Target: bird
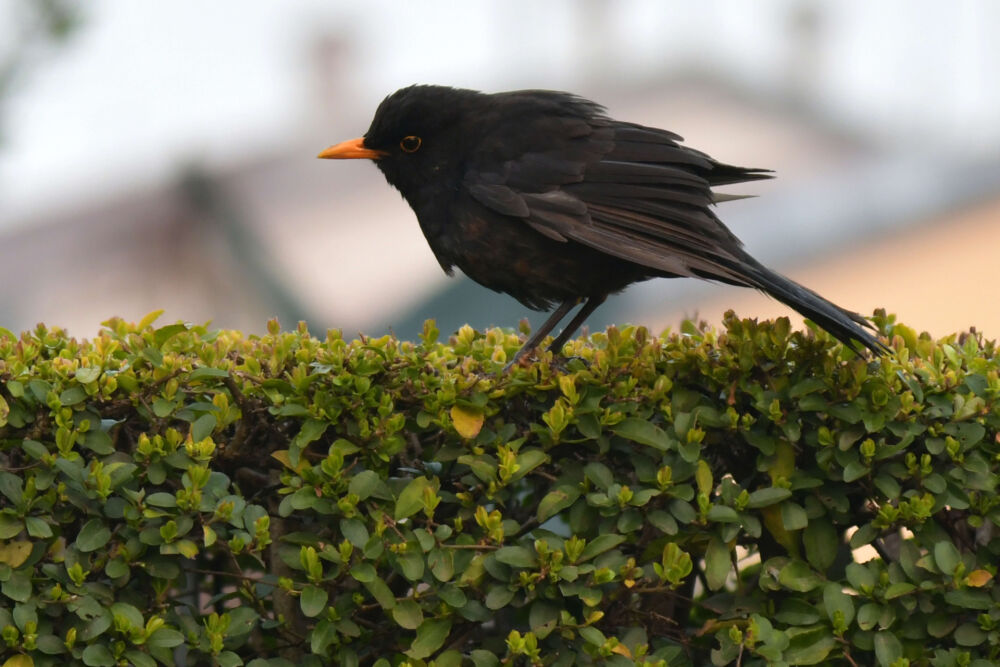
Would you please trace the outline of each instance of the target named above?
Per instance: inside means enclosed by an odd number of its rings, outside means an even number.
[[[428,244],[445,273],[451,276],[456,267],[478,284],[513,297],[529,309],[553,312],[523,344],[505,368],[510,368],[535,351],[549,333],[580,303],[580,309],[547,348],[555,354],[601,303],[630,284],[658,277],[690,277],[758,289],[812,320],[861,357],[865,348],[880,356],[889,349],[863,327],[875,328],[859,314],[843,309],[813,291],[769,269],[753,258],[715,213],[715,204],[741,197],[714,192],[713,187],[771,178],[771,170],[730,166],[684,144],[681,136],[669,131],[612,118],[602,105],[571,93],[546,90],[522,90],[494,93],[437,85],[411,85],[389,95],[380,103],[364,136],[327,147],[317,157],[325,159],[370,159],[412,208]]]

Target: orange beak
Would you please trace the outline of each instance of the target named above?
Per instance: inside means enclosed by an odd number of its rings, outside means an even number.
[[[328,148],[319,153],[317,157],[324,159],[356,159],[365,158],[375,160],[385,155],[385,152],[374,150],[364,147],[363,142],[363,137],[342,142]]]

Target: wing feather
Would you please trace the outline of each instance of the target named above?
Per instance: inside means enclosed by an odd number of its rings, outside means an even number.
[[[479,203],[500,214],[520,218],[539,233],[560,242],[575,241],[616,257],[674,275],[712,277],[729,282],[748,284],[737,268],[743,255],[741,243],[715,216],[710,206],[726,197],[714,194],[712,184],[768,178],[761,170],[750,170],[718,163],[705,154],[678,144],[679,136],[666,131],[611,120],[596,114],[584,125],[579,117],[546,116],[543,126],[524,133],[537,143],[520,153],[507,145],[508,159],[498,168],[494,162],[488,167],[473,160],[464,179],[467,190]]]

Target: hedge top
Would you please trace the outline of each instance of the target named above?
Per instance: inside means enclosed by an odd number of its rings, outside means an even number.
[[[690,325],[664,338],[630,326],[570,342],[558,363],[547,353],[536,363],[499,373],[520,342],[515,334],[462,328],[445,345],[429,322],[420,340],[314,338],[303,328],[256,337],[181,323],[154,328],[155,313],[136,325],[113,319],[92,341],[78,341],[45,326],[16,337],[0,329],[0,647],[8,666],[53,664],[308,664],[772,664],[989,665],[1000,659],[1000,587],[997,583],[1000,515],[1000,365],[995,344],[974,333],[933,341],[879,313],[874,319],[894,353],[874,361],[857,357],[819,331],[793,332],[785,319],[763,324],[727,315],[723,332]]]

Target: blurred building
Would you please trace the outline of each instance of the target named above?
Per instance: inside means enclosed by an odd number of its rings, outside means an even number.
[[[957,122],[956,100],[942,100],[940,136],[927,136],[933,119],[886,115],[866,125],[852,115],[850,100],[833,98],[837,90],[852,90],[838,61],[860,57],[838,34],[849,21],[850,5],[788,1],[768,3],[759,29],[781,39],[767,47],[697,41],[698,36],[735,34],[744,27],[727,27],[729,3],[705,3],[706,9],[653,14],[686,41],[663,46],[662,64],[629,65],[629,34],[621,34],[643,2],[560,4],[558,10],[529,10],[527,2],[485,11],[492,30],[505,34],[521,10],[573,21],[560,56],[566,63],[547,85],[532,68],[530,44],[518,54],[499,54],[492,74],[463,69],[447,82],[447,67],[392,86],[420,81],[474,85],[488,90],[539,86],[571,88],[609,106],[611,115],[678,131],[691,145],[730,163],[775,168],[778,180],[747,185],[736,191],[760,196],[719,206],[719,214],[757,258],[845,307],[865,313],[882,306],[912,326],[940,335],[973,326],[993,337],[1000,335],[1000,310],[993,305],[994,259],[1000,242],[1000,137],[993,126],[979,146]],[[374,19],[309,29],[299,50],[306,83],[296,99],[305,110],[296,126],[253,141],[245,153],[177,163],[154,179],[123,179],[123,187],[60,196],[21,211],[0,232],[0,325],[17,330],[44,320],[86,337],[113,314],[132,320],[164,307],[167,320],[182,319],[259,333],[272,315],[288,326],[303,318],[317,331],[336,326],[347,334],[393,332],[412,338],[424,318],[435,317],[445,333],[463,324],[512,326],[528,312],[512,299],[442,275],[408,207],[371,164],[321,162],[312,156],[327,145],[362,133],[383,91],[367,87],[364,72],[378,71],[387,55],[372,57],[371,42],[385,46],[387,24]],[[751,291],[688,280],[659,280],[634,287],[603,305],[589,322],[592,329],[627,320],[661,329],[693,316],[717,323],[725,309],[760,318],[791,314],[788,309]],[[998,47],[985,43],[950,57],[957,67],[998,58]],[[1000,98],[986,91],[982,100],[966,103],[968,123],[990,124],[982,109],[1000,110]],[[900,64],[927,44],[898,36],[891,57]],[[952,28],[964,37],[981,34],[974,17],[959,16]],[[742,50],[728,68],[706,50],[727,49]],[[908,82],[882,74],[887,100]],[[960,81],[943,87],[941,95],[977,95]],[[94,155],[93,169],[120,157]],[[885,105],[905,109],[906,98]],[[913,11],[918,22],[934,15]],[[912,92],[915,103],[932,103]],[[763,72],[747,71],[756,62]]]

